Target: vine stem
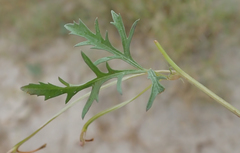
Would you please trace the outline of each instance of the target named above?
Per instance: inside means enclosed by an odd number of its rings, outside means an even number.
[[[194,85],[202,91],[212,98],[217,102],[239,117],[240,117],[240,111],[230,104],[223,99],[207,88],[193,78],[185,72],[177,65],[175,63],[168,55],[162,47],[158,42],[156,39],[155,41],[154,41],[157,47],[162,54],[166,60],[176,71],[178,73],[189,82]]]

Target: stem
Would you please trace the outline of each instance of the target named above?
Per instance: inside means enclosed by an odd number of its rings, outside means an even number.
[[[45,123],[41,126],[35,131],[27,137],[15,145],[12,149],[7,152],[9,153],[17,153],[17,152],[21,153],[22,152],[17,149],[20,147],[20,146],[31,138],[47,125],[55,119],[78,102],[87,97],[90,95],[90,92],[87,93],[74,101],[66,106],[62,109],[56,114]],[[123,81],[139,76],[146,74],[147,73],[139,73],[141,74],[136,74],[129,76],[124,77],[122,80]],[[116,80],[114,81],[113,81],[107,84],[102,86],[101,89],[106,88],[113,85],[117,83],[117,80]],[[158,70],[158,72],[166,73],[170,73],[169,72],[168,70]],[[39,149],[34,150],[34,152],[45,147],[47,145],[46,144],[42,145]]]
[[[90,92],[87,93],[74,101],[66,106],[62,109],[56,114],[40,127],[34,132],[24,139],[15,145],[12,149],[7,152],[9,153],[22,153],[18,149],[21,145],[27,141],[35,135],[42,129],[56,118],[59,116],[74,105],[78,102],[87,97],[90,95]],[[124,77],[122,80],[123,81],[139,76],[146,74],[147,73],[139,73],[141,74],[136,74]],[[106,88],[113,85],[117,83],[117,80],[116,80],[102,86],[101,89]],[[157,70],[156,72],[168,73],[171,71],[167,70]],[[47,146],[45,145],[47,144],[42,145],[42,146],[35,150],[34,151],[34,152],[41,149]],[[33,152],[33,151],[31,151],[27,153]]]
[[[142,91],[136,96],[132,98],[131,99],[121,103],[110,108],[95,115],[86,122],[83,127],[82,130],[80,137],[80,143],[82,146],[86,143],[85,142],[89,141],[93,141],[93,139],[88,139],[90,140],[85,139],[85,135],[88,127],[91,123],[100,117],[106,114],[122,107],[128,104],[139,97],[140,96],[149,89],[150,89],[152,85],[150,85]]]
[[[175,63],[168,55],[157,41],[156,40],[154,41],[157,47],[167,61],[183,78],[187,79],[190,83],[194,85],[205,93],[212,98],[217,102],[239,117],[240,117],[240,111],[230,104],[223,99],[207,88],[190,76],[186,73],[177,65]]]

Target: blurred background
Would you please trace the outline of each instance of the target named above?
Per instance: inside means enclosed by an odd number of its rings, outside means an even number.
[[[167,52],[180,67],[196,79],[240,110],[240,77],[240,29],[240,0],[124,0],[120,1],[114,0],[50,0],[26,0],[22,1],[12,0],[0,0],[0,116],[0,152],[6,152],[14,145],[34,131],[62,108],[64,107],[65,95],[45,101],[43,97],[30,96],[20,90],[20,87],[29,83],[48,82],[59,85],[58,76],[73,84],[84,83],[95,76],[82,60],[80,51],[84,51],[93,60],[107,55],[104,51],[90,50],[90,46],[74,48],[73,46],[84,39],[72,35],[64,28],[64,24],[76,21],[80,18],[90,29],[94,30],[94,21],[97,16],[102,34],[107,30],[112,44],[117,48],[121,49],[121,41],[115,28],[111,23],[111,10],[121,14],[127,31],[131,28],[132,23],[137,19],[141,19],[136,28],[131,47],[132,56],[145,68],[162,69],[169,69],[169,67],[154,44],[154,39],[158,40]],[[35,149],[45,143],[49,145],[38,153],[70,153],[74,152],[93,153],[123,153],[144,152],[160,153],[238,153],[240,149],[240,119],[194,87],[190,84],[179,80],[163,82],[166,90],[156,98],[152,108],[147,113],[145,110],[148,98],[149,92],[125,107],[102,117],[90,125],[87,134],[87,138],[95,137],[95,140],[83,147],[79,147],[79,136],[84,123],[95,114],[132,97],[145,88],[151,82],[144,76],[133,80],[123,82],[123,96],[118,94],[115,86],[100,92],[99,103],[95,102],[84,120],[81,119],[81,111],[86,101],[80,102],[56,119],[19,149],[26,151]],[[118,61],[111,61],[111,66],[115,68],[132,68],[127,65]],[[79,93],[73,100],[87,92],[87,90]],[[99,66],[104,68],[104,64]]]

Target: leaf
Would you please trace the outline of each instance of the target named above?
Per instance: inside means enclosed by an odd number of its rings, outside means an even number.
[[[157,95],[164,91],[165,89],[159,82],[160,79],[165,79],[165,77],[161,76],[156,76],[155,72],[151,69],[149,70],[148,71],[148,78],[151,79],[152,83],[151,92],[150,97],[147,104],[146,111],[148,111],[151,107],[153,103],[153,102]]]
[[[65,81],[59,77],[59,81],[65,86],[63,87],[57,86],[50,83],[45,83],[39,82],[39,84],[30,84],[22,87],[21,89],[26,92],[32,95],[45,96],[45,100],[64,94],[68,94],[64,103],[68,103],[71,98],[77,93],[82,90],[90,87],[92,88],[91,93],[83,109],[82,114],[83,119],[94,101],[98,101],[98,96],[102,85],[107,81],[113,78],[117,78],[117,91],[122,94],[121,84],[123,76],[130,74],[145,73],[148,71],[141,67],[137,62],[132,59],[130,52],[130,46],[131,40],[133,36],[134,30],[138,21],[139,20],[135,21],[129,33],[129,36],[127,37],[121,16],[117,14],[113,11],[111,11],[113,20],[113,22],[111,22],[117,29],[121,38],[123,47],[123,52],[120,51],[113,47],[109,40],[107,31],[104,39],[101,35],[97,18],[95,21],[95,33],[91,32],[91,31],[79,18],[79,23],[70,23],[65,25],[65,28],[70,31],[70,35],[71,34],[77,35],[86,39],[86,41],[80,42],[75,46],[91,45],[93,49],[97,49],[104,50],[114,55],[105,57],[104,57],[97,60],[93,63],[84,52],[81,52],[82,57],[85,62],[91,70],[95,73],[96,76],[97,77],[83,84],[79,85],[72,85]],[[107,62],[107,61],[114,59],[119,59],[124,61],[138,69],[132,70],[115,70],[111,68]],[[108,71],[107,73],[100,71],[97,65],[106,61],[106,67]]]
[[[99,91],[102,85],[107,81],[113,78],[118,78],[117,89],[121,95],[122,94],[121,87],[121,83],[123,76],[130,74],[144,73],[146,71],[140,70],[114,70],[110,67],[108,63],[106,63],[106,66],[108,70],[108,73],[101,72],[96,65],[94,65],[90,59],[82,52],[82,56],[85,62],[91,69],[96,75],[96,78],[86,83],[79,86],[72,86],[68,83],[59,77],[59,81],[64,85],[67,87],[60,87],[49,83],[45,83],[39,82],[39,84],[30,84],[22,87],[21,89],[30,95],[45,96],[45,100],[47,100],[51,98],[56,97],[63,94],[67,94],[67,97],[65,103],[68,103],[71,98],[77,93],[80,91],[89,87],[92,87],[92,90],[88,100],[87,101],[83,109],[82,115],[82,119],[85,116],[92,104],[94,100],[98,101],[98,97]]]
[[[39,82],[39,84],[31,84],[21,87],[21,91],[22,90],[27,93],[31,95],[44,96],[45,96],[45,100],[56,97],[63,94],[67,94],[67,99],[66,97],[65,103],[69,103],[67,102],[78,92],[82,90],[91,86],[91,84],[87,83],[81,86],[70,86],[67,82],[63,81],[59,76],[59,81],[65,85],[67,87],[61,87],[54,85],[50,83],[45,83]]]
[[[115,55],[121,56],[122,54],[122,53],[112,46],[110,42],[109,43],[108,34],[106,31],[105,39],[104,40],[100,32],[98,23],[98,19],[95,20],[95,28],[96,34],[92,33],[88,27],[79,19],[79,24],[75,23],[69,23],[65,25],[65,28],[70,31],[70,35],[71,34],[77,35],[83,37],[87,39],[88,40],[77,44],[76,46],[91,45],[95,46],[92,48],[96,49],[99,49],[107,51]]]
[[[84,60],[96,75],[98,77],[94,79],[93,78],[94,82],[92,84],[92,90],[90,96],[85,105],[82,112],[82,117],[83,119],[91,106],[94,100],[98,101],[98,97],[100,88],[101,88],[102,84],[109,80],[113,78],[118,78],[117,87],[118,92],[121,94],[122,94],[121,85],[121,83],[123,76],[130,74],[142,73],[146,72],[142,70],[115,70],[110,67],[108,63],[106,63],[106,68],[107,66],[108,73],[104,73],[99,70],[86,55],[82,52],[82,56]]]
[[[111,11],[112,17],[114,21],[115,22],[111,22],[111,24],[113,24],[117,29],[121,38],[124,51],[124,55],[128,57],[128,58],[132,58],[130,54],[130,45],[131,41],[136,25],[139,20],[139,19],[134,22],[131,28],[130,33],[128,39],[125,31],[125,29],[121,16],[117,14],[113,11]]]
[[[54,85],[50,83],[45,83],[39,82],[39,84],[31,84],[21,87],[21,91],[22,90],[27,93],[31,95],[44,96],[45,96],[45,100],[47,100],[51,98],[56,97],[58,96],[66,93],[67,95],[67,97],[65,103],[66,103],[79,91],[85,88],[81,87],[73,87],[69,86],[65,87],[61,87]]]
[[[94,46],[91,48],[95,49],[98,49],[108,51],[108,52],[113,54],[113,56],[105,57],[98,60],[93,64],[98,64],[114,59],[120,59],[135,67],[139,69],[143,69],[137,62],[133,60],[130,54],[130,45],[134,30],[138,21],[139,20],[135,21],[130,31],[129,38],[127,38],[124,26],[120,15],[118,15],[113,11],[111,11],[113,20],[115,22],[111,22],[117,29],[121,38],[124,51],[124,53],[118,50],[114,47],[113,47],[108,38],[108,32],[106,32],[105,36],[105,40],[101,35],[99,27],[98,20],[97,18],[95,21],[95,29],[96,33],[91,32],[89,28],[79,19],[79,23],[73,22],[75,23],[69,23],[65,25],[65,28],[70,31],[70,34],[78,35],[87,39],[87,41],[81,42],[75,45],[76,46],[90,45]]]

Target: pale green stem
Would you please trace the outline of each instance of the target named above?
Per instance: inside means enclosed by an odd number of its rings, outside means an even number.
[[[45,123],[38,129],[30,135],[15,145],[11,151],[11,153],[12,153],[21,152],[19,151],[18,150],[18,149],[21,145],[27,141],[36,134],[42,129],[56,118],[61,115],[61,114],[67,110],[79,101],[89,96],[90,94],[90,92],[88,92],[88,93],[82,96],[78,99],[68,105],[61,110],[50,119]],[[39,148],[43,148],[47,145],[45,144],[41,147]]]
[[[218,96],[210,90],[194,79],[186,73],[178,66],[175,63],[168,55],[157,41],[156,40],[154,41],[157,47],[167,61],[176,71],[178,73],[184,78],[188,80],[190,83],[194,85],[205,93],[212,98],[217,102],[226,108],[239,117],[240,117],[240,111],[230,104]]]
[[[61,110],[45,123],[38,129],[30,135],[15,145],[12,149],[7,152],[9,153],[13,153],[22,152],[17,149],[21,146],[21,145],[27,141],[36,134],[42,129],[56,118],[62,114],[64,112],[70,108],[78,102],[87,97],[91,94],[90,93],[89,91],[88,93],[82,96],[66,106]],[[123,78],[122,81],[123,81],[139,76],[146,74],[147,73],[139,73],[141,74],[136,74],[129,76]],[[106,88],[113,85],[117,83],[117,80],[116,80],[114,81],[113,81],[107,84],[102,86],[101,89]],[[156,72],[169,73],[169,71],[167,70],[159,70]],[[36,151],[45,147],[47,145],[45,144],[40,147],[41,148],[34,150]],[[31,152],[33,152],[32,150]]]
[[[94,121],[100,117],[106,114],[122,107],[128,104],[136,99],[149,89],[150,89],[152,85],[150,85],[146,88],[136,96],[132,98],[131,99],[121,103],[110,108],[95,115],[86,122],[83,127],[82,130],[80,137],[80,142],[82,146],[84,145],[86,140],[85,137],[86,132],[89,125]],[[89,139],[91,140],[87,140],[87,141],[91,141],[94,139]]]
[[[17,149],[21,146],[21,145],[27,141],[36,134],[42,129],[56,118],[62,114],[64,112],[70,108],[78,102],[87,97],[90,95],[90,92],[87,93],[74,101],[70,103],[61,110],[51,118],[39,128],[34,132],[30,135],[15,145],[12,149],[7,152],[9,153],[13,153],[22,152]],[[124,77],[122,80],[123,81],[139,76],[146,74],[147,73],[139,73],[141,74],[136,74],[129,76]],[[114,81],[113,81],[107,84],[102,86],[101,89],[106,88],[113,85],[117,83],[117,80],[116,80]],[[171,71],[167,70],[158,70],[156,72],[164,73],[168,73]],[[37,149],[33,151],[28,152],[28,153],[33,152],[34,152],[43,148],[47,145],[45,144],[43,145]]]

